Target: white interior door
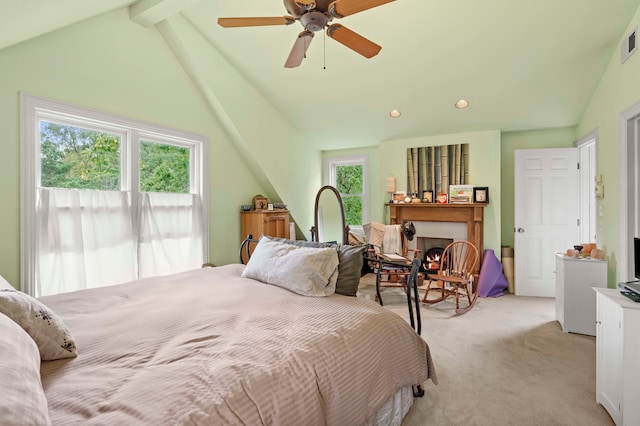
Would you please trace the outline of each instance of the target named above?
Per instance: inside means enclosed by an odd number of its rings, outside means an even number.
[[[563,252],[579,242],[579,199],[578,150],[574,148],[559,148],[561,149],[515,150],[515,290],[516,295],[527,296],[555,297],[555,280],[554,273],[556,252]]]
[[[597,217],[595,191],[596,161],[596,140],[592,139],[582,145],[578,146],[580,167],[579,171],[580,191],[580,242],[585,243],[597,243],[597,238],[596,221]]]

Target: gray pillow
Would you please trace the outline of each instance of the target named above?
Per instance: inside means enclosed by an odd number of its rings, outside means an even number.
[[[269,236],[269,240],[278,242],[283,243],[289,244],[300,247],[323,248],[331,247],[335,247],[338,245],[334,243],[318,242],[302,240],[293,240],[282,238],[273,237]]]
[[[366,248],[366,244],[354,246],[350,245],[343,245],[338,250],[339,263],[338,268],[338,276],[335,293],[348,296],[356,296],[360,280],[363,263],[363,258]]]

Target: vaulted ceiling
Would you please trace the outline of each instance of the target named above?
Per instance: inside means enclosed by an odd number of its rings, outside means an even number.
[[[321,31],[317,32],[300,67],[288,69],[283,66],[302,26],[297,22],[292,25],[222,29],[216,22],[219,17],[288,16],[282,0],[111,0],[32,0],[24,2],[0,0],[0,49],[118,8],[129,7],[130,18],[146,27],[180,12],[227,60],[245,78],[313,144],[321,150],[373,145],[380,141],[426,135],[495,129],[509,131],[571,126],[578,122],[610,60],[618,54],[619,41],[640,4],[640,0],[540,0],[532,3],[519,0],[470,0],[446,1],[398,0],[335,21],[382,46],[378,55],[368,60],[327,36]],[[459,111],[453,104],[460,99],[467,99],[471,106]],[[388,115],[394,108],[403,114],[395,119]]]

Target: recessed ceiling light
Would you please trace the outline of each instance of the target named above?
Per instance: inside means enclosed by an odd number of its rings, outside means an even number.
[[[397,110],[393,110],[388,114],[393,118],[397,118],[401,116],[401,112]]]
[[[469,106],[469,102],[463,98],[455,103],[455,107],[459,109],[463,109],[468,107]]]

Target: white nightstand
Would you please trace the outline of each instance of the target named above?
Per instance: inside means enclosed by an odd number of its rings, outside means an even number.
[[[594,336],[596,335],[596,301],[595,292],[591,289],[594,287],[607,288],[607,261],[588,258],[574,258],[565,256],[561,254],[556,254],[556,319],[560,324],[564,332],[570,332]]]

